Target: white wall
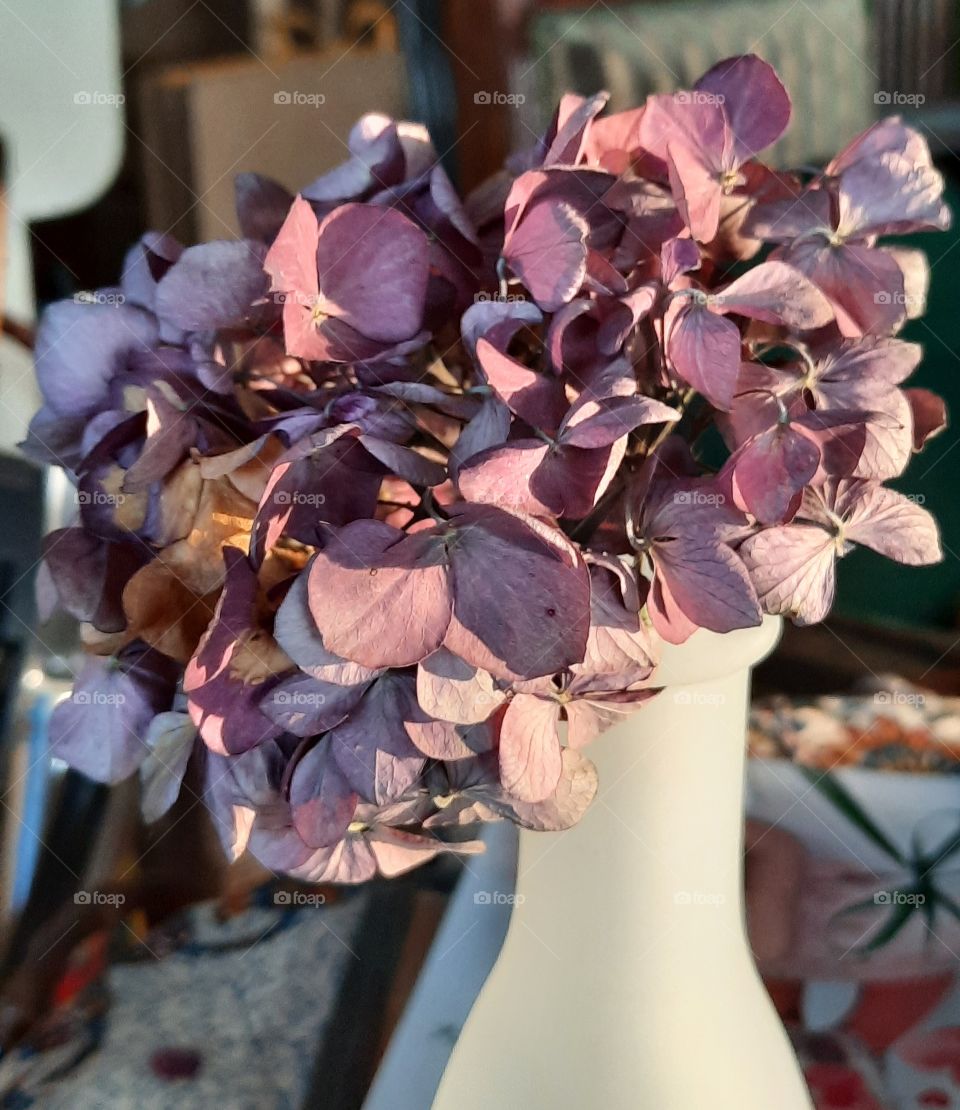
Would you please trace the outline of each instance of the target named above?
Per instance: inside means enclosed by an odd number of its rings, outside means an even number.
[[[118,0],[4,0],[0,7],[0,130],[6,155],[5,242],[2,249],[4,312],[23,323],[34,318],[28,223],[33,220],[65,215],[90,204],[108,188],[118,169],[125,141],[124,114],[121,91]],[[35,387],[17,351],[6,340],[0,347],[0,450],[11,450],[24,433],[24,418],[36,405]]]

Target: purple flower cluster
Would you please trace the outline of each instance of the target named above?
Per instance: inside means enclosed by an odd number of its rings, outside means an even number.
[[[566,96],[541,142],[462,202],[421,126],[368,115],[353,129],[350,160],[292,196],[270,179],[244,174],[236,184],[241,240],[183,247],[166,235],[149,234],[129,252],[120,286],[106,295],[52,305],[40,326],[36,368],[44,399],[25,446],[32,457],[64,467],[77,487],[78,519],[47,538],[39,588],[44,613],[60,606],[83,622],[89,663],[52,721],[54,751],[91,777],[111,783],[140,769],[148,817],[171,806],[191,758],[203,776],[206,800],[229,853],[249,849],[269,867],[314,880],[356,881],[404,870],[443,851],[474,852],[469,827],[504,816],[533,829],[565,829],[591,804],[597,777],[582,748],[656,692],[657,643],[758,625],[764,612],[820,621],[833,601],[835,561],[859,543],[906,564],[939,560],[938,529],[924,508],[884,486],[944,423],[943,403],[928,391],[902,388],[921,350],[893,336],[922,306],[927,264],[920,253],[882,245],[884,235],[948,226],[941,181],[922,139],[894,117],[870,128],[817,175],[775,172],[756,159],[787,127],[791,102],[771,67],[749,55],[718,64],[693,89],[604,116],[605,97]],[[715,426],[728,450],[719,471],[704,465],[702,436]]]

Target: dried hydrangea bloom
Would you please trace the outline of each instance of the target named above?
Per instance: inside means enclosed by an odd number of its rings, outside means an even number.
[[[923,305],[929,269],[920,251],[883,245],[884,236],[947,226],[941,181],[922,137],[895,118],[871,127],[817,175],[764,165],[760,157],[789,125],[790,99],[770,65],[750,54],[718,63],[695,87],[608,115],[605,96],[564,96],[545,134],[469,197],[459,198],[423,126],[368,114],[351,131],[348,161],[292,194],[270,177],[244,173],[236,182],[239,240],[184,247],[168,235],[149,233],[129,250],[118,288],[50,307],[38,332],[37,375],[44,401],[23,446],[34,460],[62,466],[79,492],[77,518],[45,540],[38,587],[43,615],[60,608],[82,621],[91,658],[51,724],[55,751],[90,776],[109,783],[139,771],[150,820],[174,804],[187,762],[202,764],[204,795],[226,851],[309,880],[351,882],[400,873],[445,851],[476,852],[470,828],[505,818],[531,829],[566,829],[582,817],[598,786],[587,748],[597,735],[654,696],[659,642],[753,626],[769,611],[806,623],[824,618],[833,600],[835,560],[857,544],[912,566],[941,557],[936,525],[925,509],[884,487],[946,422],[942,400],[907,383],[922,352],[895,334]],[[701,437],[714,425],[728,452],[717,473],[701,465]]]

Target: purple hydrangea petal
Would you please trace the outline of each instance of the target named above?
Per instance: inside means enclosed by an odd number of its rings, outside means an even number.
[[[111,381],[122,372],[132,352],[149,350],[158,340],[157,324],[149,314],[138,308],[121,303],[78,303],[74,301],[59,301],[48,307],[42,316],[37,335],[35,353],[37,379],[45,399],[54,412],[69,419],[91,414],[106,401]]]
[[[255,240],[270,244],[275,240],[295,198],[279,183],[256,173],[241,173],[235,177],[234,182],[237,217],[242,236],[249,240]]]
[[[340,771],[333,757],[331,739],[325,738],[316,743],[297,763],[290,784],[290,802],[294,826],[306,845],[311,848],[329,848],[339,843],[346,835],[356,809],[358,797]]]
[[[141,811],[146,822],[155,822],[173,806],[179,796],[183,777],[197,741],[197,731],[187,713],[170,711],[156,715],[143,738],[149,751],[140,766],[142,794],[141,799]]]
[[[240,325],[257,313],[256,302],[261,301],[267,293],[267,278],[263,269],[266,250],[263,244],[252,240],[216,241],[187,248],[158,284],[156,295],[156,312],[161,318],[186,331],[200,331]]]
[[[55,708],[50,720],[50,743],[52,752],[72,767],[98,782],[113,783],[123,780],[136,771],[149,753],[146,737],[153,717],[171,707],[177,668],[173,661],[140,644],[133,644],[113,659],[90,658],[85,665],[70,696]]]

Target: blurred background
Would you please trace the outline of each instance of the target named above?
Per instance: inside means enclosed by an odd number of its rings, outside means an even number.
[[[115,282],[127,247],[149,228],[172,232],[185,243],[234,235],[233,175],[262,170],[294,190],[345,159],[349,126],[367,110],[424,121],[461,192],[475,187],[542,131],[561,92],[609,90],[614,111],[690,83],[720,57],[755,51],[775,65],[794,99],[793,125],[770,159],[788,166],[821,164],[881,115],[902,113],[926,136],[947,182],[947,203],[960,212],[960,6],[953,0],[596,0],[46,0],[0,0],[0,712],[2,780],[0,799],[0,1106],[356,1106],[423,1107],[463,1013],[435,1011],[420,1078],[401,1072],[392,1048],[427,1002],[410,994],[424,983],[462,877],[454,862],[436,863],[404,879],[349,892],[286,887],[245,861],[228,870],[189,802],[151,831],[139,827],[134,789],[109,792],[50,762],[45,749],[45,717],[66,688],[78,634],[66,620],[38,628],[31,598],[42,533],[65,522],[65,487],[18,457],[16,446],[37,403],[30,355],[36,317],[46,303]],[[957,426],[935,440],[896,485],[938,516],[948,556],[938,567],[904,570],[862,549],[841,563],[838,610],[822,629],[787,630],[781,649],[757,674],[747,835],[751,939],[772,994],[798,1045],[819,1107],[960,1107],[960,573]],[[931,252],[929,312],[904,332],[927,352],[917,379],[960,412],[960,220],[949,233],[914,244]],[[458,989],[466,999],[495,948],[500,921]],[[510,867],[511,829],[492,846],[492,866]],[[75,900],[95,886],[102,900]]]

